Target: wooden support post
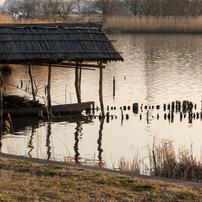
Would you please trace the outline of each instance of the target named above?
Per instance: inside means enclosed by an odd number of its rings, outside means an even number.
[[[1,152],[2,142],[1,141],[3,137],[3,93],[2,89],[3,87],[3,83],[1,73],[1,68],[0,70],[0,150]]]
[[[3,92],[2,94],[3,90],[2,92],[3,84],[1,73],[1,68],[0,70],[0,150],[1,152],[2,142],[1,142],[3,135]]]
[[[81,74],[82,70],[81,65],[80,63],[79,72],[79,89],[81,95]]]
[[[51,64],[49,64],[48,80],[47,91],[48,106],[49,118],[53,117],[52,116],[52,112],[51,99],[50,89],[51,83]]]
[[[78,103],[81,103],[81,96],[79,86],[79,73],[78,75],[79,71],[78,72],[79,69],[78,64],[75,69],[75,86],[76,92]]]
[[[3,87],[3,83],[1,73],[1,69],[0,72],[0,119],[3,119],[3,93],[2,89]]]
[[[105,114],[104,111],[103,96],[103,92],[102,88],[103,84],[103,71],[101,67],[100,69],[100,73],[99,88],[99,95],[101,110],[103,118]],[[102,65],[101,61],[100,64],[101,65]]]
[[[34,96],[36,96],[34,88],[34,85],[33,78],[31,65],[29,65],[29,73],[31,82],[32,92],[33,97],[33,101],[36,101],[36,97]]]

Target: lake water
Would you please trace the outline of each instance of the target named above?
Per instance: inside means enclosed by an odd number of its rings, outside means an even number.
[[[39,123],[35,120],[30,118],[22,119],[13,119],[14,134],[9,133],[5,133],[3,137],[1,151],[7,153],[30,156],[40,158],[46,158],[62,160],[67,157],[77,162],[86,161],[104,161],[108,167],[117,166],[121,157],[131,161],[139,150],[139,157],[147,159],[147,145],[152,145],[154,136],[160,139],[168,139],[172,140],[176,150],[180,147],[185,146],[188,150],[192,144],[194,155],[200,157],[201,153],[202,137],[202,123],[201,118],[194,117],[190,120],[187,112],[183,113],[183,118],[180,120],[180,112],[175,110],[173,119],[168,119],[169,109],[164,110],[163,105],[171,103],[177,100],[182,102],[186,100],[193,102],[196,107],[193,111],[195,113],[201,113],[202,87],[202,35],[160,34],[109,34],[108,37],[116,41],[114,45],[124,58],[124,62],[111,62],[105,66],[103,78],[103,90],[105,110],[106,112],[109,105],[109,113],[118,117],[102,122],[97,118],[87,122],[71,122],[64,120],[51,122],[51,130],[48,123]],[[73,103],[77,102],[74,84],[74,69],[59,68],[53,67],[52,72],[51,90],[52,104],[56,104]],[[81,97],[83,101],[95,101],[95,105],[99,107],[99,69],[94,70],[96,71],[82,70]],[[16,66],[11,75],[3,75],[3,79],[6,86],[6,92],[30,97],[31,98],[29,94],[15,86],[21,86],[21,79],[23,82],[23,90],[29,82],[28,67],[22,66]],[[37,67],[33,66],[33,73],[39,90],[37,99],[44,104],[45,90],[45,86],[47,82],[48,67]],[[133,113],[132,107],[133,103],[139,103],[139,107],[143,106],[137,113]],[[116,86],[115,97],[113,97],[113,79],[114,75],[116,79]],[[124,120],[122,120],[120,107],[124,108],[125,105],[127,109],[123,111]],[[94,114],[99,115],[101,111],[96,111]],[[156,105],[160,105],[160,109],[156,109]],[[116,106],[116,110],[110,108]]]

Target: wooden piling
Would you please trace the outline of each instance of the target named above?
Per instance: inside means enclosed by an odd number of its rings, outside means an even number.
[[[50,90],[51,82],[51,64],[49,64],[48,79],[47,92],[48,106],[49,117],[52,117],[52,113],[51,98]]]
[[[115,75],[113,78],[113,100],[115,97]]]
[[[163,106],[164,110],[165,112],[166,110],[166,106],[165,102]]]
[[[99,88],[99,95],[101,110],[103,118],[105,114],[104,111],[103,96],[103,89],[102,91],[103,83],[103,71],[101,67],[100,68],[100,73]],[[102,63],[101,61],[99,65],[102,65]]]
[[[139,107],[138,103],[134,103],[133,106],[133,113],[138,114],[138,111]]]
[[[31,84],[32,89],[33,101],[36,101],[36,97],[34,96],[36,96],[34,88],[34,85],[33,78],[31,65],[29,65],[29,71],[28,71],[30,76]],[[22,87],[22,84],[21,85]]]

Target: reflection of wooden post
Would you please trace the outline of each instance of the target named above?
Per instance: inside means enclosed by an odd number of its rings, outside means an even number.
[[[29,157],[32,157],[32,154],[31,153],[34,148],[33,143],[34,130],[34,126],[32,126],[31,134],[30,139],[28,143],[28,148],[30,148],[29,152],[28,153]]]
[[[29,65],[29,73],[31,82],[32,92],[33,97],[33,101],[36,101],[35,95],[34,86],[33,78],[31,65]]]
[[[52,117],[52,113],[51,98],[50,92],[51,78],[51,64],[49,64],[48,80],[47,91],[48,104],[48,108],[49,116]]]
[[[103,117],[105,115],[104,111],[103,96],[103,92],[102,88],[103,84],[103,71],[101,66],[100,69],[100,74],[99,89],[99,96],[101,109],[102,115]],[[101,65],[102,65],[101,61],[100,64]]]
[[[75,138],[74,150],[75,152],[75,162],[78,163],[79,163],[79,154],[80,156],[79,149],[79,136],[81,133],[82,127],[81,122],[77,121],[79,122],[76,122],[76,126],[77,125],[75,129],[76,129],[75,134],[74,132]]]
[[[79,86],[79,73],[78,69],[79,71],[78,64],[75,69],[75,86],[76,92],[78,103],[81,103],[81,96]]]
[[[51,148],[50,143],[51,127],[51,121],[50,118],[47,124],[47,137],[46,141],[47,151],[47,160],[50,160],[51,154],[51,150],[50,152]]]
[[[97,141],[98,145],[98,153],[99,165],[98,163],[99,167],[103,167],[102,156],[103,149],[102,148],[102,134],[104,122],[104,119],[102,119],[100,125],[99,133],[99,137]]]

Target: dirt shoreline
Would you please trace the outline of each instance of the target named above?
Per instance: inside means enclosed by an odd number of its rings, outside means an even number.
[[[202,183],[198,183],[187,181],[173,179],[167,178],[157,177],[144,175],[126,172],[121,171],[117,171],[109,169],[81,165],[68,163],[64,162],[57,161],[53,161],[41,159],[27,157],[14,155],[10,154],[0,153],[0,158],[5,158],[17,160],[21,159],[22,160],[33,163],[40,164],[54,165],[70,167],[81,169],[84,169],[92,171],[108,173],[111,173],[123,175],[135,178],[139,178],[142,179],[159,181],[172,184],[176,184],[182,186],[193,188],[202,188]]]

